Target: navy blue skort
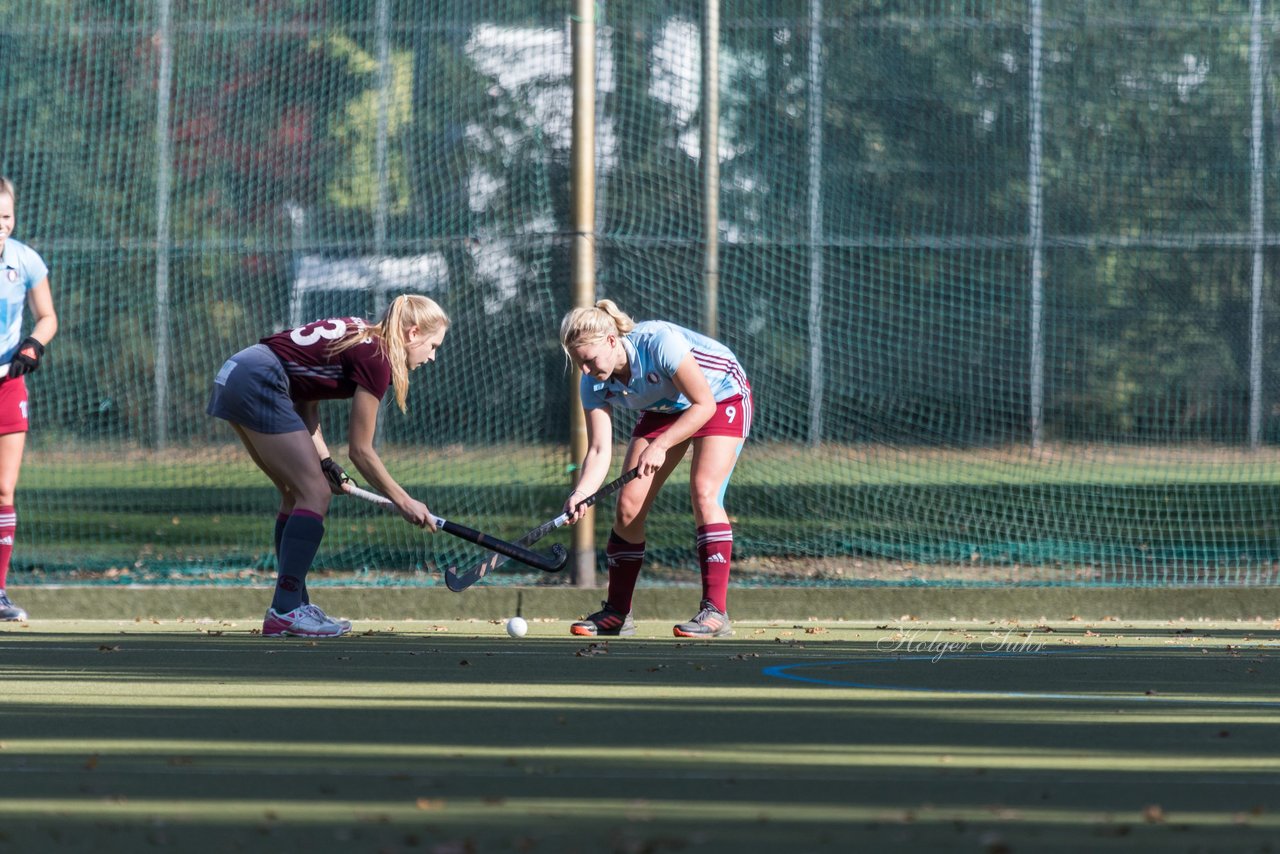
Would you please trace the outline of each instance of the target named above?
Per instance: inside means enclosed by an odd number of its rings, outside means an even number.
[[[206,411],[209,415],[224,419],[259,433],[276,434],[307,430],[306,426],[294,408],[289,392],[289,381],[284,367],[267,345],[255,344],[237,353],[225,362],[214,379],[213,388]]]

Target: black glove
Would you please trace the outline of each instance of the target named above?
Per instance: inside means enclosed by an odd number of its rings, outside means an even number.
[[[13,356],[9,367],[8,376],[16,377],[33,372],[38,368],[40,359],[44,352],[45,348],[43,344],[33,337],[27,337],[20,344]]]
[[[354,480],[347,474],[343,468],[330,457],[326,457],[321,462],[321,468],[330,486],[331,492],[336,495],[346,494],[344,488],[345,484],[355,484]]]

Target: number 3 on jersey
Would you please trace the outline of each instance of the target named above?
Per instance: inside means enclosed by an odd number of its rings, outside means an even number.
[[[290,336],[293,342],[301,346],[311,346],[321,339],[330,340],[335,340],[343,337],[347,331],[347,323],[341,319],[330,319],[332,320],[319,321],[300,327],[291,331]]]

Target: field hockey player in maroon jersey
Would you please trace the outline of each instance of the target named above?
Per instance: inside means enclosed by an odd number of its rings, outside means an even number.
[[[392,301],[380,323],[370,325],[355,317],[328,318],[276,333],[233,355],[216,374],[207,413],[229,421],[257,466],[273,481],[281,496],[275,531],[278,577],[273,599],[264,619],[263,636],[337,637],[350,631],[350,621],[331,618],[309,600],[305,578],[321,542],[331,495],[342,494],[347,475],[330,456],[319,426],[319,401],[350,399],[349,458],[371,487],[391,500],[406,522],[435,531],[428,505],[410,496],[390,475],[373,447],[380,402],[389,387],[393,388],[398,407],[405,412],[410,371],[434,359],[450,325],[448,316],[432,299],[417,295],[401,295]]]

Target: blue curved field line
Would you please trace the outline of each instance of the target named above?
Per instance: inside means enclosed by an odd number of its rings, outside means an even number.
[[[793,670],[818,667],[875,665],[919,661],[942,663],[976,659],[1058,657],[1110,659],[1115,656],[1066,650],[1058,652],[1018,652],[952,653],[939,658],[937,654],[907,655],[870,659],[837,660],[777,665],[764,668],[762,672],[764,676],[827,686],[876,690],[975,696],[979,695],[1010,699],[1083,700],[1106,702],[1143,702],[1266,707],[1280,707],[1280,701],[1203,699],[1191,697],[1170,697],[1142,694],[1138,695],[1008,691],[974,688],[934,688],[916,685],[899,685],[814,678],[795,674]]]

